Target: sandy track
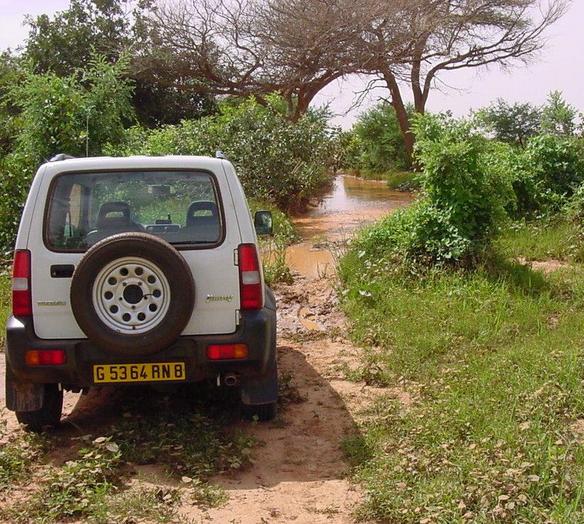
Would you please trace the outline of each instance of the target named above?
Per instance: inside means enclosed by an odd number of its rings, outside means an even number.
[[[351,345],[343,336],[345,328],[343,317],[337,309],[335,293],[327,280],[307,280],[299,276],[293,285],[280,287],[277,291],[279,303],[279,326],[278,353],[280,373],[283,381],[291,386],[278,420],[265,424],[235,423],[258,440],[253,456],[253,464],[245,470],[229,476],[219,476],[213,481],[226,489],[229,499],[222,508],[205,510],[186,503],[180,507],[180,514],[192,522],[251,523],[284,522],[310,523],[331,522],[345,523],[353,521],[352,513],[362,496],[358,488],[347,479],[348,468],[340,445],[345,437],[358,431],[356,420],[362,410],[371,400],[387,391],[344,380],[341,368],[356,366],[359,350]],[[67,433],[82,433],[106,428],[119,414],[115,407],[123,391],[103,390],[84,396],[66,394],[65,415],[71,414],[65,424]],[[168,478],[156,465],[137,470],[140,483],[168,485]],[[19,430],[12,413],[6,411],[2,414],[11,429]],[[66,458],[67,452],[65,448],[54,452]],[[4,396],[4,383],[0,387],[0,396]]]

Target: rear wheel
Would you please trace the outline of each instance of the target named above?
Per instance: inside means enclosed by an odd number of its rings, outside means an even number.
[[[56,426],[60,423],[63,401],[63,391],[59,389],[58,384],[45,384],[44,388],[42,405],[40,409],[33,411],[16,411],[16,417],[18,421],[26,426],[29,431],[37,432],[41,432],[45,426]]]

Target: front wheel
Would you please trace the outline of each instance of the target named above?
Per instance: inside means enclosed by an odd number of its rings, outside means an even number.
[[[57,384],[45,384],[44,388],[42,405],[40,409],[33,411],[16,411],[16,417],[18,421],[26,426],[29,431],[40,432],[47,426],[56,426],[60,423],[63,401],[63,391],[59,388]]]

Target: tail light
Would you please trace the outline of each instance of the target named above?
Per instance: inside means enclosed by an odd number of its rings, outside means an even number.
[[[30,350],[25,353],[25,363],[29,366],[62,365],[66,363],[66,354],[64,350],[60,349],[50,349],[46,350]]]
[[[241,310],[256,310],[263,308],[263,292],[261,282],[261,275],[258,255],[256,246],[253,244],[241,244],[238,249],[240,285]]]
[[[29,250],[16,250],[14,256],[12,280],[12,299],[13,315],[16,317],[24,317],[32,315],[31,280],[31,255]]]
[[[207,348],[207,357],[211,360],[238,359],[245,359],[248,355],[248,348],[246,344],[224,344],[220,345],[209,345]]]

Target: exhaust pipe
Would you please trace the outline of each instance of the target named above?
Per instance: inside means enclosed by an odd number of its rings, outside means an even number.
[[[225,386],[232,387],[237,386],[239,383],[239,378],[237,374],[233,373],[228,373],[224,375],[223,382]]]

